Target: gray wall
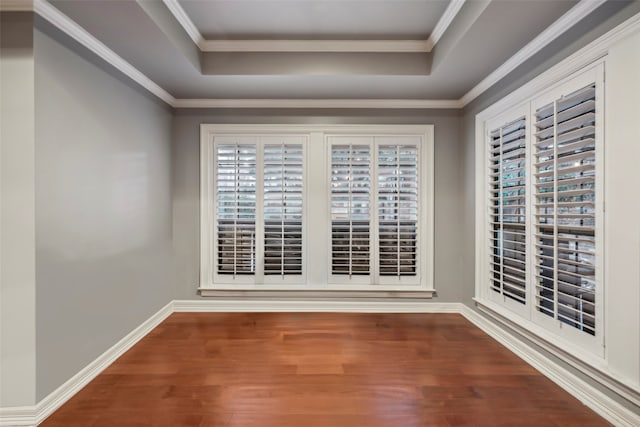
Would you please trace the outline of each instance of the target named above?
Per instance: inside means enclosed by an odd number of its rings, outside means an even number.
[[[30,405],[35,404],[35,265],[34,158],[34,94],[33,14],[29,12],[15,13],[0,13],[0,407]]]
[[[271,123],[286,124],[433,124],[435,128],[435,287],[438,294],[434,301],[445,302],[471,299],[470,288],[462,283],[464,268],[462,254],[463,235],[460,225],[463,216],[460,194],[463,190],[462,171],[462,154],[459,110],[313,110],[307,109],[285,110],[192,110],[182,109],[175,112],[173,126],[172,169],[173,213],[173,234],[176,275],[176,299],[198,299],[197,291],[199,280],[199,162],[200,123],[259,124]]]
[[[36,139],[36,290],[37,400],[41,399],[71,377],[174,298],[171,261],[171,184],[170,179],[171,111],[165,106],[42,22],[38,22],[39,29],[35,31]]]

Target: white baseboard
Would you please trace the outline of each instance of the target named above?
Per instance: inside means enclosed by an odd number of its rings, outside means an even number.
[[[173,311],[173,300],[150,317],[71,378],[35,405],[16,408],[0,408],[0,426],[36,426],[44,420],[67,401],[128,350],[170,315]]]
[[[447,303],[396,301],[277,300],[225,299],[215,300],[176,300],[169,303],[36,405],[10,408],[0,408],[0,426],[36,426],[51,414],[154,328],[174,312],[295,312],[426,313],[459,313],[490,336],[608,421],[617,426],[640,426],[640,415],[617,402],[610,397],[572,373],[557,365],[554,361],[516,337],[516,332],[509,332],[487,317],[460,303]]]
[[[344,312],[365,313],[369,312],[390,313],[460,313],[460,303],[445,303],[398,301],[361,301],[335,300],[262,300],[245,298],[240,299],[190,300],[174,300],[174,312]]]
[[[640,425],[640,414],[620,404],[610,397],[572,373],[561,367],[552,360],[499,326],[488,318],[466,306],[461,304],[461,313],[464,317],[519,357],[605,419],[615,426],[635,427]]]
[[[35,416],[36,406],[32,406],[9,407],[0,408],[0,426],[30,426],[28,427],[36,426]]]

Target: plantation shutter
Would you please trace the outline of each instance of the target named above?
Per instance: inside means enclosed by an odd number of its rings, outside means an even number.
[[[596,88],[594,83],[536,110],[535,179],[535,203],[536,309],[544,314],[595,336],[596,254],[596,217],[595,213],[596,191]]]
[[[216,176],[215,199],[216,219],[217,273],[225,275],[255,275],[256,247],[256,236],[255,232],[256,218],[256,167],[257,159],[256,145],[250,144],[223,144],[216,147]]]
[[[370,207],[371,177],[371,149],[369,145],[337,144],[331,146],[331,273],[337,275],[369,275],[371,266],[370,247]]]
[[[490,209],[490,289],[495,292],[522,304],[526,303],[526,134],[526,118],[522,117],[491,132],[490,137],[489,163]]]
[[[379,260],[379,275],[384,276],[417,276],[417,237],[418,215],[418,176],[419,154],[417,145],[403,145],[379,144],[377,150],[377,180],[378,238]]]
[[[264,188],[264,275],[302,275],[302,232],[303,210],[303,144],[283,144],[265,144],[264,149]]]

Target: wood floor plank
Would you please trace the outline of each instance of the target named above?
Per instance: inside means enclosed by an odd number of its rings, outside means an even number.
[[[325,313],[174,313],[45,421],[43,427],[166,426],[204,427],[288,427],[465,426],[606,426],[605,421],[458,314],[347,314]]]

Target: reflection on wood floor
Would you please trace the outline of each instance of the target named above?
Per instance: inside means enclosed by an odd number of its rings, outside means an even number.
[[[608,424],[589,409],[458,314],[347,314],[325,313],[174,313],[43,423],[43,427],[186,426],[300,427],[525,426],[600,426]]]

